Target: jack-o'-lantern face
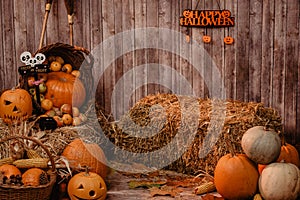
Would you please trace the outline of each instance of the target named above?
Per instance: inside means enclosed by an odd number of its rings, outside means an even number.
[[[202,38],[203,42],[206,43],[210,43],[211,41],[211,37],[206,35],[205,34]]]
[[[95,173],[91,172],[82,172],[73,176],[70,180],[68,184],[68,193],[71,200],[104,200],[106,197],[107,192],[107,188],[105,183],[101,176]]]
[[[22,121],[28,119],[32,114],[32,109],[33,111],[32,104],[32,100],[30,95],[26,90],[22,89],[14,89],[10,90],[7,90],[3,92],[0,98],[0,118],[2,118],[5,123],[13,123]]]
[[[234,40],[232,37],[228,36],[224,38],[224,43],[227,44],[233,44]]]

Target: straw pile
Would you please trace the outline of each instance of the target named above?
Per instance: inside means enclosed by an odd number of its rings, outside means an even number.
[[[49,150],[54,157],[59,156],[67,145],[73,140],[78,137],[78,132],[74,128],[70,127],[66,127],[58,128],[54,130],[49,130],[43,131],[37,128],[36,120],[32,121],[26,121],[18,125],[14,124],[15,125],[8,125],[3,123],[0,118],[0,138],[3,138],[14,135],[21,135],[33,137],[41,141]],[[27,149],[34,149],[37,153],[43,157],[48,157],[45,151],[39,146],[33,143],[24,143],[19,151],[24,151]],[[11,156],[15,153],[10,147],[7,142],[0,145],[0,158],[6,158]],[[25,152],[21,152],[22,154]]]
[[[195,98],[184,96],[179,97],[173,94],[158,94],[146,96],[138,102],[118,121],[111,121],[96,107],[99,121],[106,136],[117,146],[122,150],[116,153],[118,159],[130,163],[131,158],[127,156],[124,150],[134,153],[150,153],[167,146],[171,141],[173,145],[169,145],[168,150],[161,152],[163,154],[170,153],[170,156],[176,156],[180,158],[166,168],[176,171],[191,174],[195,174],[200,170],[206,170],[211,175],[219,158],[230,152],[225,142],[225,138],[229,138],[237,153],[242,152],[240,143],[243,133],[248,129],[254,126],[260,125],[267,126],[278,132],[282,132],[281,118],[275,110],[271,108],[264,107],[262,103],[248,102],[243,102],[230,100],[224,101],[208,99]],[[206,137],[210,138],[211,144],[205,144],[209,151],[203,152],[200,149]],[[213,116],[215,122],[219,120],[224,120],[224,123],[219,123],[211,124]],[[183,134],[181,138],[175,138],[179,131]],[[144,159],[154,159],[159,160],[159,158],[150,158],[146,156]],[[215,134],[216,130],[221,130],[219,135]],[[202,153],[204,153],[204,157],[198,157]],[[214,134],[208,135],[209,130]],[[181,148],[186,151],[181,153]],[[181,155],[173,155],[178,152]],[[222,113],[225,118],[221,119]],[[162,158],[159,162],[164,162]],[[154,160],[149,160],[145,162],[150,162]],[[186,142],[191,140],[191,143]]]

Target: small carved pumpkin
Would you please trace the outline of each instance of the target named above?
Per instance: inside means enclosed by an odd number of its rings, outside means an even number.
[[[273,129],[269,129],[263,126],[254,126],[246,131],[243,135],[242,137],[241,144],[243,150],[248,157],[255,162],[259,164],[268,164],[274,161],[276,161],[280,154],[281,148],[281,140],[279,136]]]
[[[91,143],[83,142],[81,139],[77,138],[67,145],[62,154],[69,162],[74,168],[85,166],[89,167],[91,172],[94,172],[98,174],[103,178],[105,179],[107,174],[106,158],[104,153],[100,146],[95,143]]]
[[[211,37],[207,35],[204,35],[202,38],[203,42],[206,43],[210,43],[211,41]]]
[[[232,44],[233,44],[234,40],[232,37],[228,36],[224,38],[224,43],[229,45]]]
[[[33,109],[32,104],[32,100],[30,95],[26,90],[22,89],[10,89],[12,90],[7,90],[3,92],[0,98],[0,118],[2,118],[5,123],[9,123],[9,124],[22,121],[28,119],[32,114]]]
[[[83,84],[79,79],[72,75],[64,72],[52,72],[48,74],[48,79],[46,83],[47,91],[45,95],[45,99],[50,99],[55,107],[60,107],[64,104],[68,104],[72,105],[76,107],[80,107],[84,102],[85,101],[86,93],[85,88]]]
[[[245,154],[238,154],[234,155],[230,154],[226,154],[219,159],[215,168],[214,175],[214,182],[218,193],[222,195],[226,199],[247,199],[251,197],[256,193],[257,189],[259,175],[255,165]]]
[[[296,165],[289,163],[280,163],[276,162],[272,163],[265,167],[259,179],[259,189],[260,193],[265,200],[285,199],[296,200],[300,191],[300,173],[298,168]]]
[[[30,168],[23,173],[22,177],[22,181],[25,186],[36,186],[43,185],[49,183],[49,180],[46,172],[43,170],[39,168]]]
[[[68,188],[67,188],[69,196],[71,200],[104,200],[106,197],[107,192],[107,188],[105,183],[102,177],[95,173],[91,172],[82,172],[73,176],[70,180],[68,184]]]

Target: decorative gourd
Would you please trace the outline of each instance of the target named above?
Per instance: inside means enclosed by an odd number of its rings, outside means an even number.
[[[15,176],[20,176],[21,178],[21,172],[18,168],[13,165],[9,164],[5,164],[0,166],[0,171],[3,175],[5,177],[8,179],[12,178],[10,177],[12,176],[17,177]]]
[[[296,165],[289,163],[280,163],[276,162],[272,163],[265,167],[259,179],[259,189],[260,193],[265,200],[276,200],[287,199],[292,200],[296,199],[300,191],[300,175],[298,167]]]
[[[226,199],[245,199],[254,196],[257,190],[257,186],[258,180],[259,175],[254,163],[244,154],[238,154],[234,155],[230,154],[226,154],[219,159],[216,166],[214,173],[214,182],[217,190],[220,195]]]
[[[48,79],[46,83],[47,89],[45,96],[46,99],[50,99],[53,103],[54,107],[60,107],[64,104],[69,104],[76,107],[80,107],[83,104],[85,100],[86,94],[85,88],[83,84],[79,79],[72,75],[67,73],[61,72],[52,72],[48,74]]]
[[[255,162],[259,164],[268,164],[274,161],[276,161],[279,156],[281,149],[281,140],[279,136],[274,130],[265,128],[264,126],[256,126],[249,129],[244,133],[242,137],[241,144],[243,150],[248,157]]]
[[[211,41],[211,37],[207,35],[204,35],[202,38],[203,42],[206,43],[210,43]]]
[[[22,89],[16,89],[12,88],[14,89],[4,91],[1,96],[0,99],[0,118],[2,118],[4,122],[9,124],[22,121],[28,119],[32,114],[33,109],[32,104],[32,99],[30,95],[26,90]]]
[[[104,153],[100,146],[94,143],[87,143],[78,138],[77,138],[67,145],[62,154],[69,162],[72,167],[81,167],[85,166],[89,167],[91,172],[94,172],[98,174],[103,178],[105,179],[107,174],[107,170],[105,154]]]
[[[82,199],[91,200],[104,200],[106,197],[107,192],[107,188],[105,183],[102,177],[95,173],[86,171],[88,172],[82,172],[75,175],[71,178],[68,184],[68,188],[67,188],[69,196],[71,200],[84,200]]]
[[[23,173],[22,177],[22,181],[25,186],[37,186],[46,184],[50,181],[49,180],[45,171],[39,168],[30,168]]]
[[[232,44],[233,44],[234,40],[232,37],[228,36],[224,38],[224,43],[229,45]]]
[[[277,160],[277,162],[283,162],[295,164],[298,167],[300,167],[299,153],[298,152],[296,148],[292,145],[288,143],[284,142],[281,147],[281,151],[279,156]]]

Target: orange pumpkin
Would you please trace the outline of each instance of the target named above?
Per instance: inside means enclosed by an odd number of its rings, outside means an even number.
[[[288,143],[285,142],[281,147],[281,151],[279,157],[278,156],[277,162],[283,162],[295,164],[298,167],[300,167],[300,163],[299,156],[297,149],[292,145]]]
[[[69,162],[71,166],[75,167],[81,167],[85,166],[89,167],[91,172],[94,172],[98,174],[103,178],[105,179],[107,174],[107,172],[106,159],[103,151],[100,146],[94,143],[87,143],[78,138],[77,138],[67,145],[62,154]]]
[[[234,155],[230,154],[226,154],[218,160],[214,173],[214,182],[217,190],[220,195],[226,199],[246,199],[255,195],[257,188],[258,181],[259,175],[255,165],[245,154],[240,154]]]
[[[26,90],[22,89],[10,89],[12,90],[7,90],[3,92],[0,98],[0,118],[2,118],[5,123],[9,123],[9,124],[22,121],[28,119],[32,114],[33,109],[32,104],[32,99],[30,95]]]
[[[45,171],[39,168],[30,168],[23,173],[22,177],[22,181],[25,186],[37,186],[46,184],[50,181],[49,180]]]
[[[45,96],[46,99],[50,99],[53,103],[54,107],[60,107],[64,104],[69,104],[74,106],[79,107],[83,104],[85,100],[86,94],[85,88],[82,82],[77,78],[70,74],[62,72],[52,72],[48,74],[48,79],[46,83],[47,89]]]
[[[73,176],[70,180],[68,184],[68,193],[71,200],[104,200],[106,197],[107,192],[107,188],[105,183],[102,177],[95,173],[91,172],[82,172]]]
[[[4,164],[0,166],[0,172],[3,173],[4,177],[8,178],[9,179],[12,177],[10,176],[15,176],[13,177],[20,176],[21,178],[21,172],[16,166],[9,164]]]

